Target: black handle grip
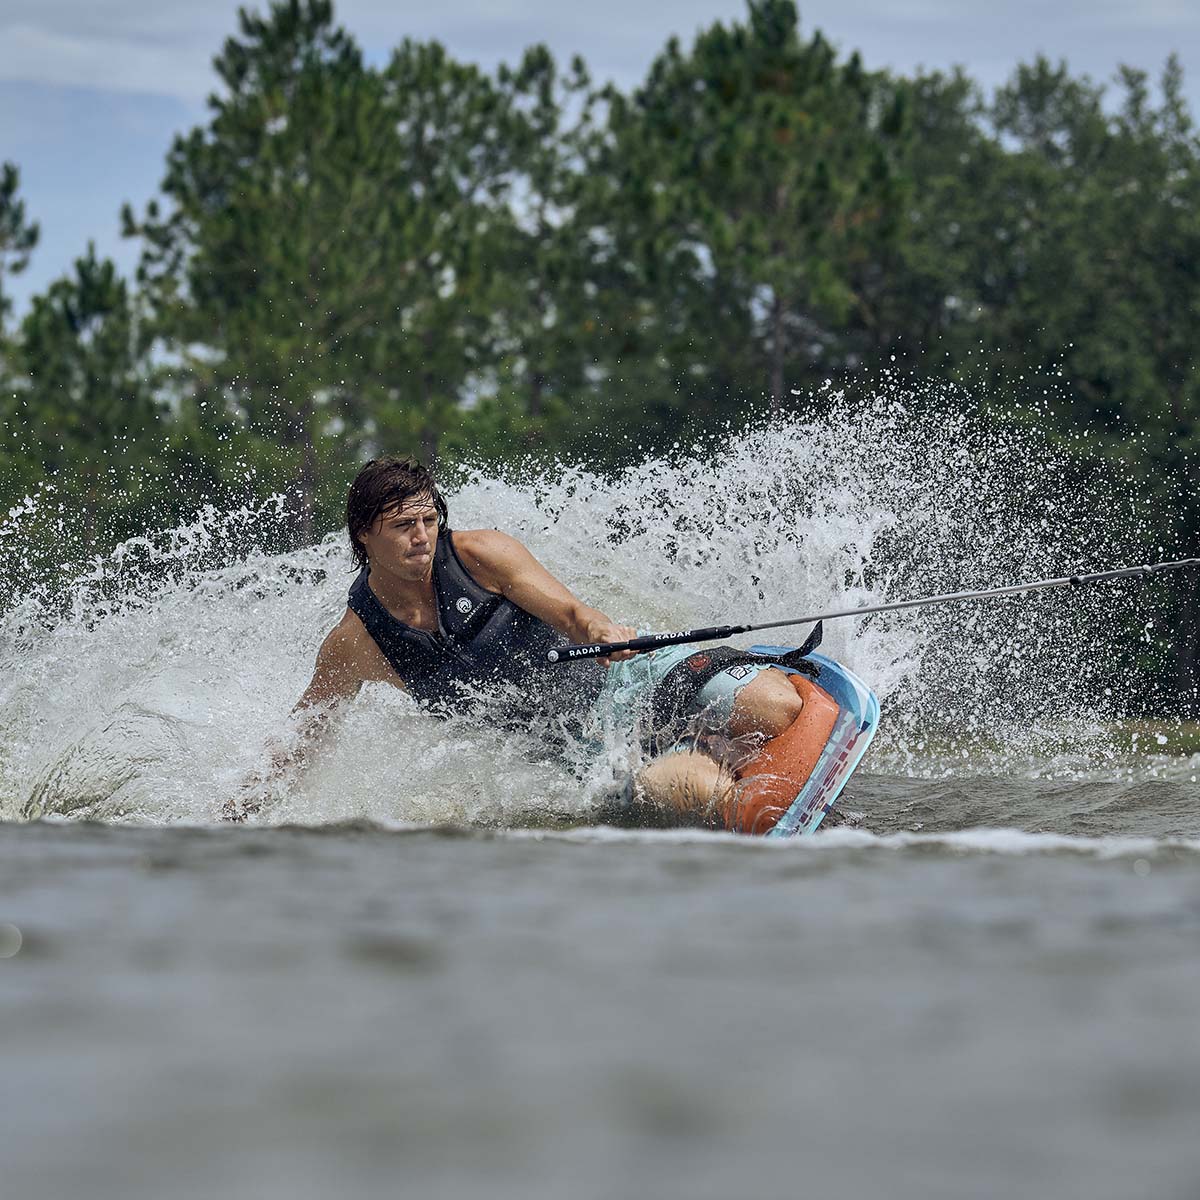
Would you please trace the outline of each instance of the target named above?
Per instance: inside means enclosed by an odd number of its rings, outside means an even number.
[[[550,650],[547,655],[548,661],[552,663],[568,662],[586,658],[598,657],[625,650],[644,651],[671,645],[722,639],[747,631],[750,627],[742,625],[726,625],[679,632],[643,635],[625,642],[582,645],[569,645]]]

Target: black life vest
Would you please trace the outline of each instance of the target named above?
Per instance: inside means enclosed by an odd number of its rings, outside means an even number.
[[[437,634],[409,627],[391,615],[368,585],[369,569],[365,566],[349,590],[348,607],[355,612],[412,695],[443,709],[463,709],[471,705],[461,685],[516,684],[527,698],[521,709],[535,708],[551,696],[569,700],[572,707],[589,703],[600,693],[604,672],[593,663],[548,665],[547,651],[568,642],[552,627],[500,595],[483,588],[471,575],[454,549],[452,533],[444,528],[438,536],[434,554],[432,576],[439,630]]]

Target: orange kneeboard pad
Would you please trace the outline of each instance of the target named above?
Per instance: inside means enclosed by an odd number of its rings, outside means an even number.
[[[828,693],[803,674],[787,676],[804,704],[800,715],[783,733],[766,743],[755,757],[741,769],[739,785],[734,799],[722,808],[721,816],[727,829],[748,834],[766,834],[789,808],[812,773],[833,732],[839,712],[838,705]]]

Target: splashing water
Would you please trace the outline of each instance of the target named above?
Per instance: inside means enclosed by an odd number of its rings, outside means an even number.
[[[987,586],[1133,561],[1145,540],[1115,484],[1087,483],[1033,432],[1004,432],[892,395],[862,407],[844,400],[814,423],[790,420],[645,460],[609,479],[575,466],[498,475],[468,469],[449,487],[454,527],[496,526],[516,535],[571,589],[618,620],[654,629],[769,619],[948,590]],[[18,596],[0,619],[0,819],[50,815],[153,822],[214,820],[272,739],[287,741],[290,709],[308,681],[318,645],[342,613],[352,572],[343,534],[289,553],[269,553],[288,517],[280,501],[223,514],[210,509],[188,526],[133,540],[62,585],[22,586],[20,543],[37,506],[32,499],[14,509],[0,533],[4,592]],[[1113,632],[1136,613],[1137,591],[1127,586],[830,622],[823,649],[868,679],[882,699],[886,721],[865,770],[918,776],[1000,772],[1106,776],[1123,769],[1105,729],[1121,707],[1111,685],[1119,657]],[[636,760],[635,752],[614,737],[592,762],[548,757],[535,736],[508,735],[464,718],[438,721],[398,690],[372,685],[351,705],[310,769],[281,789],[261,820],[306,823],[357,819],[509,825],[587,819],[600,786]]]

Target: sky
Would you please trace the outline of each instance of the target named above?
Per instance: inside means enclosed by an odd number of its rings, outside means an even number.
[[[156,193],[172,136],[205,121],[205,98],[217,85],[210,61],[237,27],[237,0],[0,0],[0,160],[17,163],[28,216],[41,224],[41,240],[28,271],[4,283],[20,314],[31,296],[68,270],[90,241],[129,274],[136,264],[138,246],[119,237],[119,210],[127,200],[138,210]],[[1018,63],[1043,53],[1098,81],[1109,81],[1122,62],[1158,74],[1170,52],[1181,56],[1192,112],[1200,117],[1200,0],[839,0],[801,2],[801,32],[821,30],[845,56],[858,49],[868,67],[908,71],[961,65],[988,89],[1003,83]],[[598,4],[551,0],[340,0],[335,11],[372,61],[381,62],[404,37],[439,40],[457,57],[490,67],[515,59],[533,42],[544,41],[561,61],[579,52],[595,77],[633,88],[672,33],[688,44],[702,26],[745,19],[744,0],[605,0]],[[265,7],[265,0],[242,0],[252,7]]]

